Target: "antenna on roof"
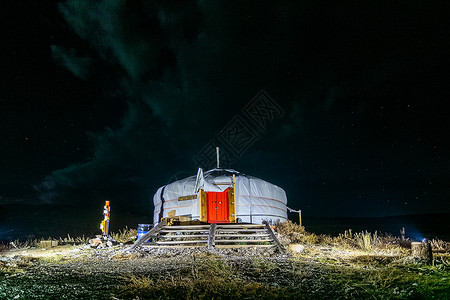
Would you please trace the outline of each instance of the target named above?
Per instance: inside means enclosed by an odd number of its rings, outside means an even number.
[[[219,158],[219,147],[216,147],[217,162],[217,169],[221,168],[220,167],[219,161],[220,163]]]

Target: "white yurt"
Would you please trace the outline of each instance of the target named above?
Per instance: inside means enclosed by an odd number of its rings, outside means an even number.
[[[287,200],[285,191],[280,187],[258,178],[246,175],[234,170],[217,168],[204,172],[200,168],[196,175],[166,185],[159,188],[154,196],[154,225],[162,219],[171,215],[188,217],[192,220],[196,220],[208,223],[244,223],[261,224],[265,221],[270,224],[287,221]]]

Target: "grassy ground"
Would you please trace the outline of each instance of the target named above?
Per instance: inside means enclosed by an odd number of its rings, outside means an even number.
[[[3,249],[0,262],[0,299],[241,299],[450,299],[450,244],[442,241],[433,241],[433,248],[442,253],[435,253],[432,265],[411,256],[406,242],[397,237],[379,235],[375,233],[354,233],[348,231],[336,237],[306,233],[302,227],[288,222],[277,226],[281,242],[289,249],[287,254],[278,254],[270,250],[228,250],[214,251],[200,250],[147,251],[127,252],[124,245],[101,249],[89,249],[80,240],[72,239],[66,245],[44,250],[16,242],[19,249]],[[126,230],[114,237],[125,243],[135,232]]]

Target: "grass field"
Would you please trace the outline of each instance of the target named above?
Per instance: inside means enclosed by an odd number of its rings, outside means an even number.
[[[91,249],[83,238],[60,238],[60,246],[49,249],[38,248],[37,240],[24,243],[16,242],[15,247],[8,245],[3,246],[0,262],[0,299],[326,299],[450,299],[450,244],[444,241],[434,240],[432,246],[435,251],[433,262],[429,264],[422,260],[411,256],[407,241],[403,241],[398,237],[376,233],[347,231],[337,236],[319,235],[306,232],[303,227],[290,222],[277,225],[278,236],[289,253],[278,253],[274,250],[230,250],[210,251],[203,249],[125,251],[126,245],[100,249]],[[127,229],[115,235],[116,239],[125,243],[133,238],[137,232]]]

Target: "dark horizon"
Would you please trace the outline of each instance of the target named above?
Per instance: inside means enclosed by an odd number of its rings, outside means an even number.
[[[64,238],[68,236],[75,237],[92,237],[100,233],[99,224],[103,218],[101,208],[50,204],[45,205],[39,204],[10,204],[1,206],[0,216],[3,221],[0,225],[0,243],[5,243],[19,239],[20,241],[33,240],[43,238]],[[353,233],[357,233],[366,231],[380,235],[388,234],[399,237],[401,228],[406,229],[406,237],[414,241],[419,241],[424,238],[450,241],[450,225],[448,221],[450,213],[429,213],[425,214],[415,214],[379,217],[334,217],[312,216],[302,213],[302,224],[309,233],[337,236],[350,229]],[[116,233],[127,228],[136,229],[138,224],[152,224],[153,215],[140,211],[126,212],[118,210],[117,207],[111,206],[111,231]],[[298,214],[289,212],[288,216],[291,221],[298,224]]]
[[[31,203],[93,207],[107,199],[124,213],[142,211],[151,215],[153,195],[161,185],[196,174],[198,166],[208,169],[216,163],[211,150],[220,145],[223,165],[273,183],[286,190],[289,207],[302,210],[307,216],[328,217],[372,217],[450,212],[450,145],[449,64],[450,36],[445,3],[423,1],[336,4],[320,1],[293,3],[289,1],[247,1],[238,5],[222,1],[199,1],[121,2],[68,0],[5,4],[1,17],[5,41],[1,54],[0,123],[0,209],[7,204],[26,205]]]

